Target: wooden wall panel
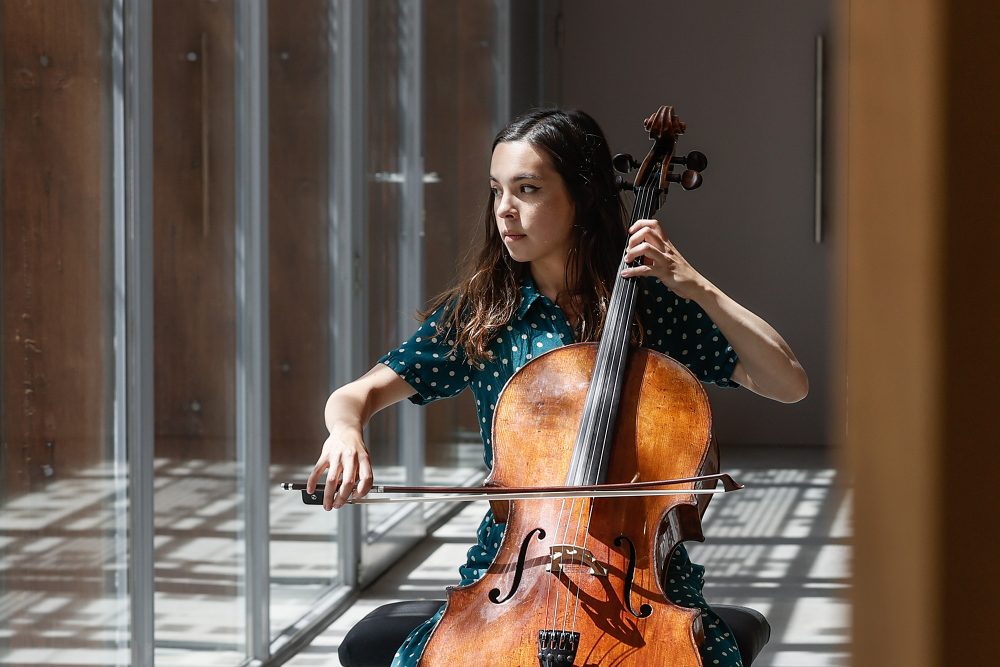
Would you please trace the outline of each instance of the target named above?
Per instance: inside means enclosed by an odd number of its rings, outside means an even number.
[[[934,0],[852,8],[849,30],[851,68],[848,95],[849,155],[841,164],[849,165],[846,251],[848,411],[847,420],[857,498],[853,613],[855,665],[903,664],[929,666],[938,647],[936,633],[921,631],[936,624],[934,580],[941,553],[936,545],[936,442],[941,424],[935,405],[941,370],[937,357],[941,333],[932,298],[934,278],[942,270],[938,253],[940,192],[929,160],[936,151],[940,92],[933,73],[940,46],[930,26],[935,23]],[[906,36],[887,48],[885,27],[898,20]],[[900,560],[898,545],[908,542],[919,546]],[[886,636],[907,637],[903,642],[884,642]]]
[[[154,274],[156,455],[160,457],[235,459],[234,147],[234,60],[233,5],[231,1],[173,0],[154,3],[153,95],[154,99]]]
[[[293,13],[282,0],[270,0],[269,11],[270,227],[269,231],[271,390],[271,460],[276,463],[310,464],[319,453],[327,434],[323,419],[324,404],[330,389],[328,189],[329,177],[329,97],[330,55],[327,44],[327,2],[323,0],[297,1]]]
[[[944,335],[940,363],[948,370],[942,393],[946,418],[939,451],[943,492],[940,500],[946,513],[939,537],[946,552],[940,575],[943,592],[940,604],[947,618],[942,635],[940,665],[986,664],[996,660],[996,651],[989,640],[996,631],[997,613],[956,614],[953,610],[987,608],[1000,597],[1000,582],[994,572],[1000,557],[1000,540],[990,518],[997,502],[992,483],[965,481],[971,470],[991,471],[1000,468],[996,417],[997,400],[991,377],[994,368],[1000,367],[1000,276],[995,259],[1000,243],[997,171],[1000,160],[1000,134],[995,125],[1000,113],[1000,50],[995,39],[1000,32],[1000,4],[989,0],[942,3],[946,8],[944,62],[948,72],[943,94],[942,141],[932,169],[946,195],[941,231],[947,268],[935,293],[942,301],[938,315]]]
[[[994,602],[1000,594],[995,568],[1000,556],[1000,543],[990,517],[996,502],[990,482],[970,475],[971,471],[993,471],[1000,463],[995,424],[996,400],[990,377],[1000,361],[996,340],[1000,322],[1000,276],[991,257],[1000,243],[995,186],[1000,139],[994,123],[1000,112],[1000,55],[994,37],[1000,29],[1000,7],[993,1],[901,0],[873,3],[841,1],[841,12],[850,46],[841,62],[847,114],[839,127],[847,148],[843,179],[847,183],[845,256],[847,393],[848,458],[856,489],[852,665],[975,665],[996,663]]]
[[[7,472],[1,495],[25,491],[110,457],[108,438],[110,413],[112,280],[110,132],[110,47],[107,2],[83,3],[68,1],[36,3],[16,0],[0,4],[0,17],[3,66],[2,145],[2,284],[3,333],[2,466]],[[51,477],[42,467],[51,466]]]

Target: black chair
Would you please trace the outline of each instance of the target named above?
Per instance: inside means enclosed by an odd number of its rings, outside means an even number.
[[[411,631],[434,614],[443,603],[442,599],[398,602],[381,606],[369,613],[349,631],[340,646],[338,654],[343,667],[389,667],[396,651]],[[771,627],[761,613],[749,608],[727,605],[712,605],[714,609],[730,627],[736,639],[744,666],[749,667],[769,639]]]

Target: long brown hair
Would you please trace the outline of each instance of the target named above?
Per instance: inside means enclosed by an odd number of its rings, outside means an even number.
[[[522,114],[496,135],[492,148],[503,142],[526,141],[548,154],[575,204],[576,217],[572,230],[573,240],[566,267],[566,295],[579,317],[575,333],[576,341],[592,341],[599,338],[603,329],[608,303],[627,237],[625,211],[614,176],[611,157],[604,134],[594,119],[584,112],[541,109]],[[491,189],[483,214],[481,248],[477,258],[470,254],[457,284],[433,299],[427,310],[420,313],[423,320],[444,304],[450,304],[438,327],[448,331],[457,348],[463,348],[469,360],[480,361],[490,358],[488,348],[494,332],[514,317],[521,300],[521,282],[529,273],[529,264],[513,260],[505,248],[495,220],[494,195]]]

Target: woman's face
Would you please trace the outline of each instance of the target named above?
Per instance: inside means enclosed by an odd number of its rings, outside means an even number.
[[[505,247],[515,261],[532,263],[535,268],[547,268],[554,271],[561,271],[565,265],[572,242],[571,232],[575,216],[575,208],[564,181],[555,169],[546,153],[526,141],[500,142],[494,149],[490,170],[490,186],[494,196],[494,217]]]

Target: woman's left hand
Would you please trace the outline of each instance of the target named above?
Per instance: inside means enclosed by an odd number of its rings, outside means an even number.
[[[622,270],[622,276],[627,277],[647,276],[657,278],[680,298],[692,299],[704,280],[703,276],[693,268],[670,241],[657,219],[643,219],[637,221],[630,227],[628,244],[625,258],[628,263],[642,256],[643,265]]]

